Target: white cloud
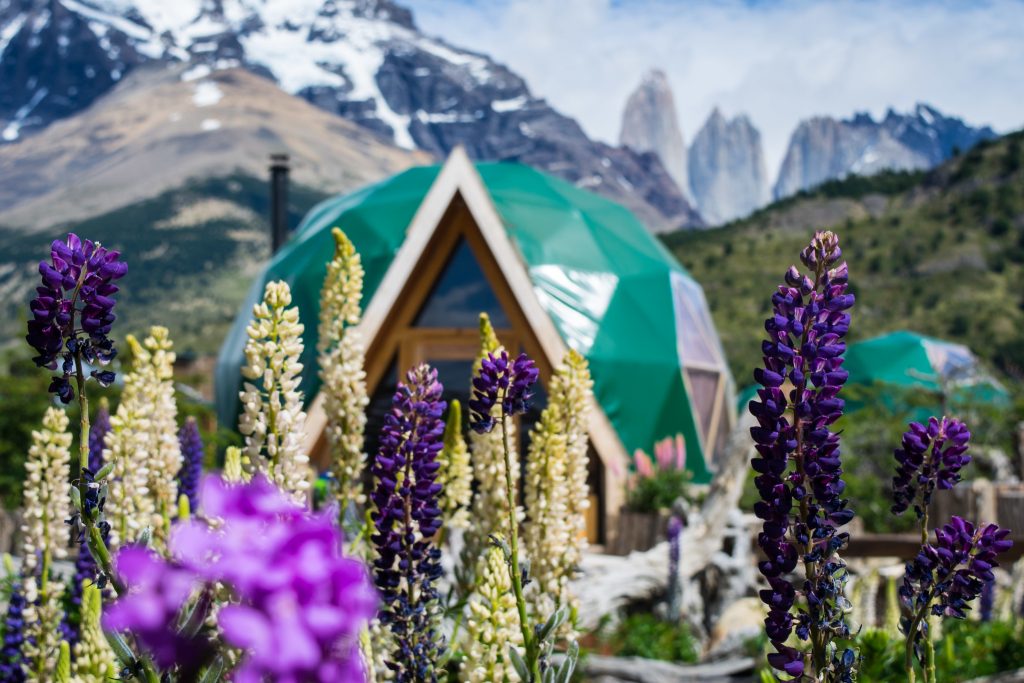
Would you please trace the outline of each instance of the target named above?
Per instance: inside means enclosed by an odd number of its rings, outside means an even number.
[[[423,29],[458,45],[487,53],[525,77],[533,91],[581,122],[591,135],[611,142],[617,139],[621,108],[645,70],[655,65],[669,73],[685,135],[689,141],[716,104],[730,115],[746,111],[762,132],[770,174],[775,174],[793,128],[800,119],[819,113],[845,117],[864,109],[880,117],[889,105],[904,111],[920,100],[976,124],[987,123],[1004,132],[1024,125],[1024,3],[1019,0],[935,1],[842,0],[838,2],[726,0],[407,0]]]

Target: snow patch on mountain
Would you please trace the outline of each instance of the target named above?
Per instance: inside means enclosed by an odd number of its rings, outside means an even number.
[[[200,81],[195,87],[193,97],[193,102],[196,107],[207,107],[216,105],[224,96],[217,84],[211,81]]]

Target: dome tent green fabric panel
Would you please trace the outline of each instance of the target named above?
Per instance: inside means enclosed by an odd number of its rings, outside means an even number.
[[[998,406],[1010,404],[1010,395],[984,368],[975,356],[966,346],[904,330],[900,330],[849,344],[846,353],[843,367],[850,374],[846,385],[869,387],[877,383],[909,390],[920,389],[938,394],[941,389],[940,376],[955,388],[955,398],[969,402],[980,402]],[[758,385],[744,387],[737,400],[738,410],[746,410],[748,402],[755,397]],[[939,405],[919,410],[915,419],[926,419],[929,415],[940,411]],[[852,412],[864,405],[855,398],[847,402]],[[894,409],[901,408],[897,399],[890,407]]]
[[[932,392],[940,392],[943,382],[952,387],[961,398],[995,404],[1009,403],[1009,395],[1003,387],[987,373],[976,357],[966,346],[908,331],[897,331],[849,345],[844,366],[849,373],[849,384],[869,385],[879,383],[909,388],[920,387]]]
[[[595,396],[629,452],[641,448],[649,452],[656,441],[682,432],[687,442],[688,466],[699,483],[710,479],[700,443],[697,421],[683,382],[673,309],[671,274],[691,277],[630,212],[623,207],[533,169],[514,163],[481,163],[476,166],[507,231],[527,268],[537,295],[566,344],[581,351],[592,364]],[[319,388],[316,367],[317,315],[320,289],[333,246],[331,228],[338,226],[346,232],[363,258],[365,273],[364,307],[371,299],[402,242],[416,210],[439,173],[440,166],[415,168],[346,196],[325,200],[310,212],[292,237],[255,281],[246,302],[222,348],[217,367],[217,400],[220,417],[228,425],[236,419],[246,324],[266,282],[277,279],[288,281],[305,327],[302,387],[309,401]],[[723,359],[721,372],[729,378]]]

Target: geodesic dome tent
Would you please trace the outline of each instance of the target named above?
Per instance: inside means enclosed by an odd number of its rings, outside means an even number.
[[[468,392],[470,365],[477,348],[477,313],[487,311],[505,346],[522,348],[538,360],[544,382],[568,347],[578,350],[590,361],[595,397],[590,426],[591,444],[599,459],[598,488],[620,490],[630,453],[639,448],[650,452],[656,442],[682,433],[687,444],[687,465],[697,482],[709,482],[717,450],[723,447],[734,420],[732,380],[700,286],[626,208],[533,169],[513,163],[473,163],[458,149],[444,166],[416,167],[353,193],[324,201],[308,214],[291,239],[258,276],[221,351],[217,371],[218,410],[223,424],[234,424],[238,410],[239,372],[252,306],[269,280],[287,280],[305,326],[303,387],[314,419],[318,386],[315,350],[320,289],[333,248],[332,227],[344,229],[361,255],[365,270],[363,336],[367,346],[367,384],[371,395],[369,438],[374,424],[373,411],[384,411],[399,373],[415,362],[428,361],[439,369],[442,383]]]
[[[951,393],[953,398],[996,405],[1007,405],[1010,400],[1009,393],[987,370],[967,346],[906,331],[896,331],[870,339],[850,344],[846,352],[844,366],[849,373],[848,385],[866,385],[878,383],[909,389],[922,389],[936,395],[942,392]]]

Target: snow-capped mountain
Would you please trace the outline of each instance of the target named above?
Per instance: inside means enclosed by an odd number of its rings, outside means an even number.
[[[688,156],[691,189],[701,213],[710,224],[719,224],[745,216],[767,203],[769,188],[760,133],[747,116],[742,114],[728,120],[716,107],[695,137]]]
[[[399,147],[421,149],[439,156],[462,144],[477,159],[511,159],[534,165],[628,205],[654,230],[701,222],[656,157],[591,141],[576,123],[533,95],[521,77],[484,55],[463,50],[418,32],[409,10],[387,0],[0,0],[0,137],[10,142],[89,106],[138,65],[155,61],[182,61],[197,69],[218,69],[240,65],[270,77],[286,91],[380,133]]]
[[[918,104],[910,114],[900,114],[890,109],[882,120],[876,122],[868,113],[858,113],[852,119],[840,120],[829,117],[817,117],[801,122],[792,135],[774,190],[775,198],[782,198],[826,181],[853,173],[867,175],[887,169],[906,170],[931,168],[951,157],[956,150],[967,150],[981,140],[995,138],[995,132],[989,127],[976,128],[955,117],[947,116],[926,104]]]

